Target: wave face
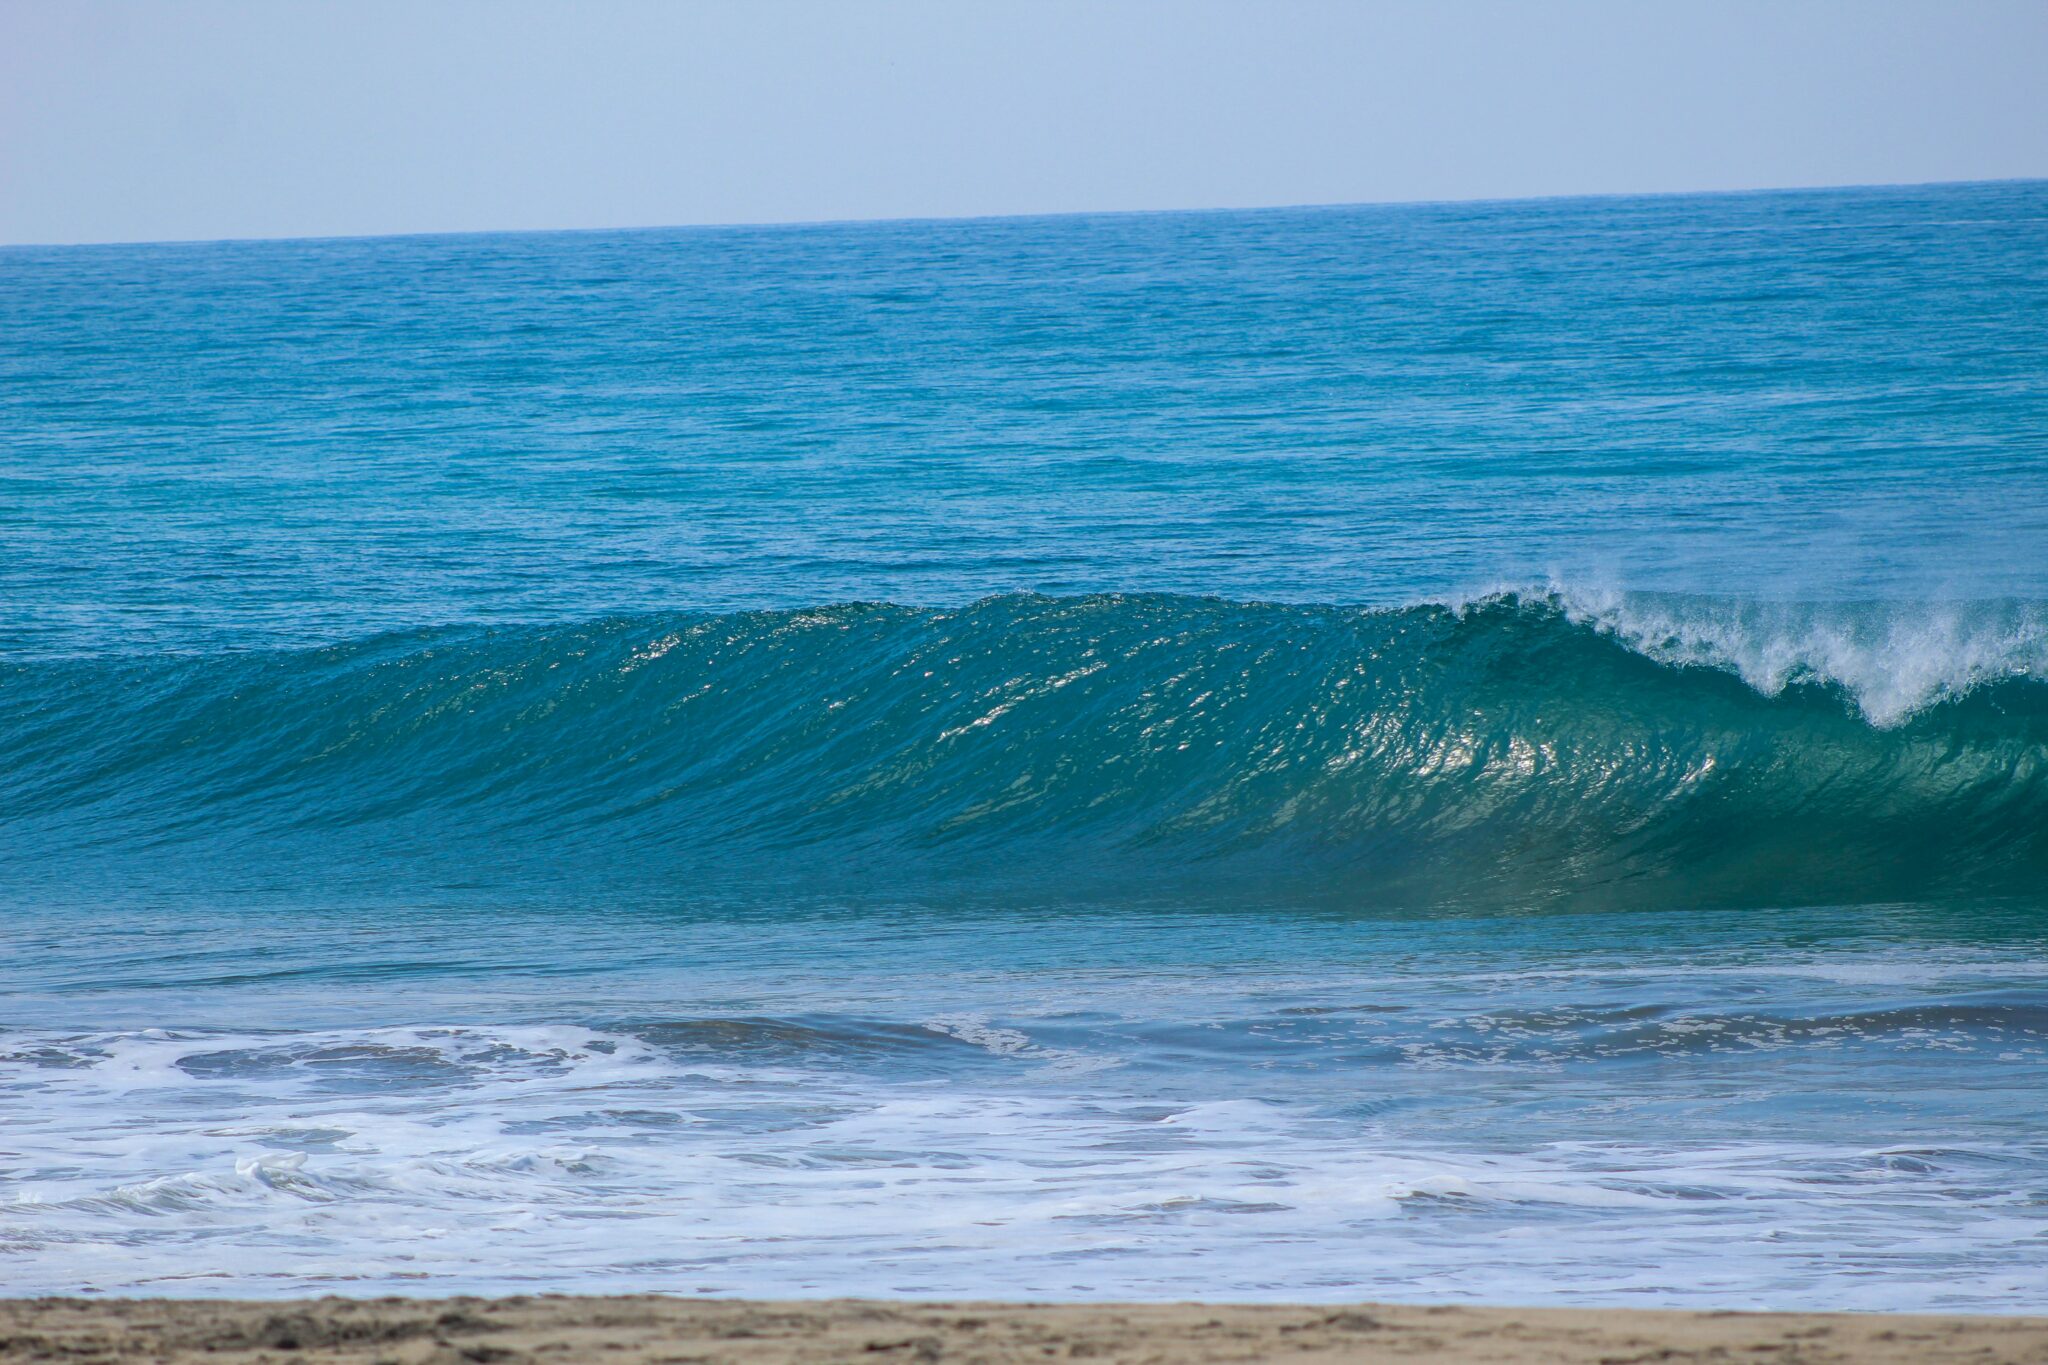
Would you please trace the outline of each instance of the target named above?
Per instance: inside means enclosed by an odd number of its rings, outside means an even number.
[[[65,880],[138,872],[158,883],[343,877],[359,888],[412,880],[821,891],[971,884],[1051,896],[1258,895],[1366,905],[1579,904],[1785,905],[2036,894],[2048,881],[2048,692],[2037,612],[2011,605],[1892,615],[1544,593],[1387,610],[1270,606],[1174,597],[997,597],[954,611],[876,605],[396,634],[310,651],[14,663],[0,674],[0,729],[12,758],[0,780],[0,819],[16,876]]]
[[[2047,1312],[2048,796],[2048,180],[1976,186],[632,232],[0,250],[0,1293],[245,1295],[605,1291],[1193,1300],[1389,1300]]]

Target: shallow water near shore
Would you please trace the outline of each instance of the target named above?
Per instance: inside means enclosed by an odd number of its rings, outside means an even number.
[[[376,912],[282,925],[261,911],[114,916],[82,942],[61,915],[16,921],[36,966],[10,970],[10,1150],[39,1177],[6,1208],[21,1292],[94,1286],[157,1293],[616,1289],[785,1295],[956,1295],[995,1284],[1029,1297],[1799,1303],[2008,1311],[2041,1295],[2039,1201],[2048,1176],[2034,1081],[2048,1056],[2048,978],[2031,912],[1985,914],[1972,926],[1928,910],[1803,910],[1797,934],[1758,930],[1747,915],[1689,916],[1678,953],[1667,914],[1377,920],[1277,911],[1255,917],[1075,907],[1040,913],[864,906],[799,914]],[[66,1027],[20,1028],[22,1018],[62,1013]]]
[[[2023,1312],[2048,1308],[2048,952],[2048,186],[2023,184],[1474,206],[1,252],[0,538],[0,1281],[9,1293],[264,1295],[646,1290],[721,1295],[1450,1301]]]

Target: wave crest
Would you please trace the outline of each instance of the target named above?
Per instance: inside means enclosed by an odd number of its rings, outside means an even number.
[[[1502,594],[1503,600],[1546,602],[1568,620],[1612,636],[1643,656],[1676,666],[1703,665],[1733,672],[1761,694],[1774,697],[1795,684],[1821,684],[1839,687],[1872,725],[1891,728],[1934,706],[1963,697],[1985,685],[2014,680],[2048,681],[2048,611],[2036,604],[2010,600],[1955,602],[1825,604],[1751,601],[1593,590],[1552,584],[1536,594]]]
[[[242,876],[290,885],[443,882],[829,891],[977,883],[1048,896],[1260,895],[1390,904],[1488,902],[1771,904],[1900,900],[1952,893],[2034,894],[2048,881],[2048,709],[2037,617],[2013,605],[1957,616],[1854,613],[1550,593],[1389,610],[1292,607],[1173,597],[994,598],[952,611],[873,605],[391,635],[308,652],[15,664],[0,675],[0,732],[14,758],[0,779],[0,819],[16,876],[72,879],[127,869],[157,881]]]

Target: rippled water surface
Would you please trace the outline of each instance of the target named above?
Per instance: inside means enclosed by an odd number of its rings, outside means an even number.
[[[2048,954],[2048,187],[2034,183],[1759,195],[750,229],[0,251],[0,1283],[6,1291],[263,1294],[648,1289],[679,1293],[1410,1300],[2048,1310]]]

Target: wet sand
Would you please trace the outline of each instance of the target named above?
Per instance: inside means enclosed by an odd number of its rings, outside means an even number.
[[[1497,1362],[1501,1365],[1682,1365],[1686,1362],[1874,1365],[2048,1361],[2048,1317],[2029,1318],[1381,1306],[1049,1305],[848,1301],[768,1302],[621,1297],[536,1296],[500,1298],[243,1301],[0,1299],[0,1360],[87,1362],[390,1362],[394,1365],[601,1361],[627,1365],[683,1365],[687,1362],[1010,1362],[1083,1359],[1096,1362],[1352,1361]]]

